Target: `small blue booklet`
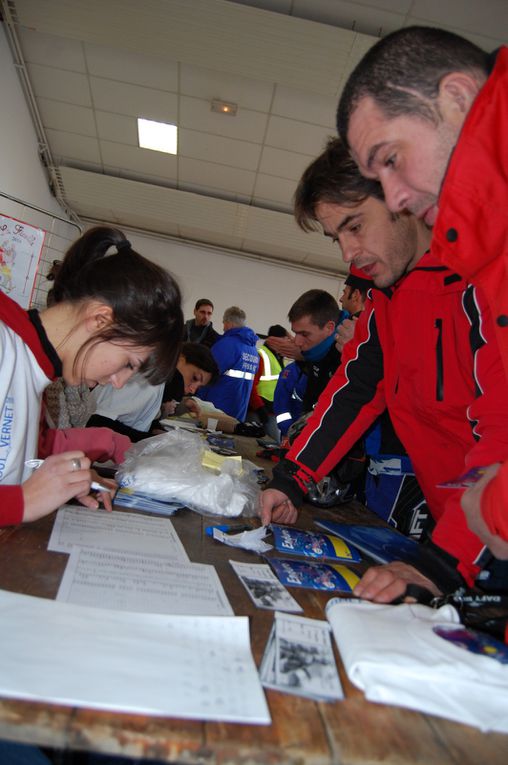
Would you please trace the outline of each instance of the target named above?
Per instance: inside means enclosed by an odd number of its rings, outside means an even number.
[[[300,587],[310,589],[350,593],[359,581],[359,577],[345,566],[338,564],[334,565],[323,563],[318,563],[278,558],[266,557],[267,562],[271,565],[282,584],[291,587]]]
[[[114,504],[124,507],[133,508],[139,510],[167,516],[171,515],[184,506],[179,500],[165,501],[157,499],[136,491],[130,488],[120,488],[116,493],[114,499]]]
[[[335,561],[342,561],[355,563],[360,561],[361,557],[356,549],[352,548],[341,539],[317,532],[302,530],[286,526],[271,524],[270,528],[273,534],[275,549],[281,552],[319,559],[327,559]]]
[[[403,561],[407,563],[413,563],[418,561],[420,554],[419,544],[414,540],[389,527],[348,524],[325,520],[316,520],[315,525],[339,537],[360,550],[379,563],[388,563],[392,561]]]

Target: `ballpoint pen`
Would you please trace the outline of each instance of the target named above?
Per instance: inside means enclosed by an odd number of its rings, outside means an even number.
[[[114,490],[95,481],[91,481],[91,489],[95,491],[99,491],[113,493]],[[28,459],[24,464],[28,467],[33,469],[37,469],[43,464],[44,460],[42,459]]]

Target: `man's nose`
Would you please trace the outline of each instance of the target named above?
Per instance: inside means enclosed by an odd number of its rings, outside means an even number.
[[[391,212],[397,213],[408,208],[409,202],[409,193],[405,186],[395,178],[391,177],[383,177],[380,179],[384,192],[386,205]]]

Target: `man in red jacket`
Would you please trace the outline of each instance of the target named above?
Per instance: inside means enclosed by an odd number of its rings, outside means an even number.
[[[508,217],[507,213],[508,181],[508,47],[488,54],[465,39],[443,30],[423,27],[408,27],[388,35],[372,47],[350,76],[340,100],[337,117],[339,134],[348,144],[362,174],[381,181],[389,209],[394,212],[407,209],[433,226],[432,253],[444,263],[481,288],[490,304],[505,370],[508,377]],[[508,558],[508,466],[506,462],[497,473],[497,466],[488,471],[477,485],[464,494],[463,505],[470,526],[486,543],[498,558]]]
[[[419,584],[437,594],[474,581],[491,559],[480,539],[469,530],[459,504],[463,490],[441,487],[469,468],[508,458],[508,400],[505,394],[506,384],[490,310],[481,292],[426,252],[431,235],[424,223],[408,213],[392,214],[385,208],[379,183],[362,178],[341,140],[335,139],[305,172],[296,194],[296,219],[304,229],[320,226],[326,236],[339,243],[345,262],[362,269],[373,281],[372,299],[358,320],[353,340],[345,345],[341,365],[320,398],[308,425],[276,468],[269,488],[262,495],[262,521],[295,522],[297,508],[311,485],[323,477],[387,407],[396,432],[405,447],[436,524],[432,534],[432,542],[422,548],[417,568],[399,562],[369,569],[355,589],[355,594],[385,603],[403,594],[408,584]]]

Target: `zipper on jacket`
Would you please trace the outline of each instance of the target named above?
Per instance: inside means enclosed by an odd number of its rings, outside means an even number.
[[[439,318],[435,320],[435,328],[437,329],[436,350],[436,401],[443,401],[443,382],[444,384],[443,375],[443,341],[442,336],[443,326],[443,320]]]

